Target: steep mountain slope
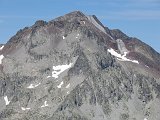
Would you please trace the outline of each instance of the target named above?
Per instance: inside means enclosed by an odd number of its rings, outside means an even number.
[[[111,30],[108,28],[103,26],[95,16],[87,16],[78,11],[76,11],[55,19],[51,21],[47,22],[41,20],[36,22],[33,26],[27,27],[20,31],[8,41],[0,51],[1,55],[0,74],[0,120],[159,120],[160,116],[159,112],[160,98],[160,55],[150,47],[136,38],[129,37],[119,30]]]

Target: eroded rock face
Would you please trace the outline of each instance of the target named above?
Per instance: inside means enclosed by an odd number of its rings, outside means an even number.
[[[48,22],[42,21],[38,21],[32,26],[19,31],[16,35],[11,38],[8,43],[1,47],[0,52],[3,57],[1,60],[0,69],[0,120],[147,120],[159,120],[160,91],[160,86],[159,65],[160,55],[155,51],[145,44],[138,40],[134,41],[135,39],[127,36],[119,30],[110,30],[102,25],[94,15],[89,17],[78,11],[75,11]],[[149,50],[147,55],[145,50]],[[112,49],[112,53],[108,51]],[[139,62],[131,62],[134,60]]]

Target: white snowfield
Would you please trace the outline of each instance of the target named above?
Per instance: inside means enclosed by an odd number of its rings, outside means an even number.
[[[70,87],[70,83],[65,87],[68,88]]]
[[[38,87],[41,83],[36,84],[34,85],[35,84],[31,84],[26,88],[31,89]]]
[[[64,83],[63,81],[56,87],[61,88]]]
[[[127,61],[139,64],[140,63],[136,60],[131,60],[127,58],[126,59],[127,52],[124,52],[124,55],[122,55],[118,53],[113,49],[111,48],[112,49],[108,49],[108,52],[112,54],[113,56],[117,57],[118,60],[123,61]]]
[[[53,66],[52,76],[47,76],[47,78],[54,77],[54,78],[58,78],[59,75],[63,72],[71,67],[73,63],[71,63],[69,64],[63,65]]]
[[[7,96],[4,97],[4,98],[6,105],[9,105],[10,101],[9,101]]]
[[[45,104],[41,106],[41,108],[49,106],[47,103],[47,101],[46,101],[43,103]]]
[[[21,108],[23,111],[28,110],[30,110],[30,108],[26,108],[22,107]]]
[[[144,118],[144,120],[147,120],[147,118]]]
[[[2,50],[4,48],[4,44],[1,48],[0,46],[0,50]]]
[[[0,55],[0,64],[2,64],[2,59],[5,57],[2,55]]]

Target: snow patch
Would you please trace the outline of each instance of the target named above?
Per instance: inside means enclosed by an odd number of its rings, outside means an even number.
[[[124,52],[124,55],[122,56],[126,57],[126,56],[128,53],[129,52]]]
[[[2,59],[5,57],[2,55],[0,55],[0,64],[2,64]]]
[[[124,88],[125,87],[123,83],[121,83],[121,87]]]
[[[35,84],[29,84],[31,85],[26,88],[32,89],[37,87],[42,83],[38,83],[38,84],[33,85]]]
[[[145,65],[145,67],[149,68],[149,66]]]
[[[62,84],[63,86],[63,81],[56,87],[61,88]]]
[[[4,98],[6,105],[9,105],[10,101],[9,101],[7,96],[4,97]]]
[[[45,104],[41,106],[41,108],[49,106],[47,103],[47,101],[46,101],[43,103]]]
[[[77,34],[76,38],[78,38],[80,34]]]
[[[70,87],[70,83],[65,87],[68,88]]]
[[[127,58],[126,59],[127,52],[124,52],[124,55],[122,55],[118,53],[113,49],[111,48],[112,49],[108,49],[108,52],[112,54],[113,56],[118,57],[116,58],[120,61],[128,61],[139,64],[140,63],[136,60],[131,60]]]
[[[112,49],[108,49],[108,52],[112,54],[114,56],[120,58],[122,57],[121,54],[120,54],[115,51],[113,50],[115,49],[110,48]]]
[[[144,120],[147,120],[147,118],[144,118]]]
[[[68,64],[70,65],[65,64],[67,65],[63,65],[53,66],[52,77],[57,78],[58,78],[58,74],[59,75],[63,72],[68,69],[72,66],[72,63]],[[50,77],[49,75],[48,78]]]
[[[126,59],[121,59],[117,58],[117,60],[122,61],[127,61],[139,64],[140,63],[136,60],[132,60],[125,58]]]
[[[65,39],[64,35],[62,38]]]
[[[47,78],[50,78],[52,76],[47,76]]]
[[[0,46],[0,50],[2,50],[4,48],[4,44],[1,48]]]
[[[26,108],[22,107],[21,108],[23,111],[28,110],[30,110],[30,108]]]

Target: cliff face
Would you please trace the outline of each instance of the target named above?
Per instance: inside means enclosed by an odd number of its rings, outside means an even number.
[[[41,20],[36,22],[33,26],[27,27],[20,31],[14,36],[3,46],[1,44],[0,55],[0,61],[1,59],[0,70],[0,120],[159,120],[160,116],[159,112],[160,98],[160,54],[149,46],[137,39],[129,37],[119,30],[111,30],[103,26],[95,16],[87,16],[78,11],[76,11],[55,19],[51,21],[47,22]]]

